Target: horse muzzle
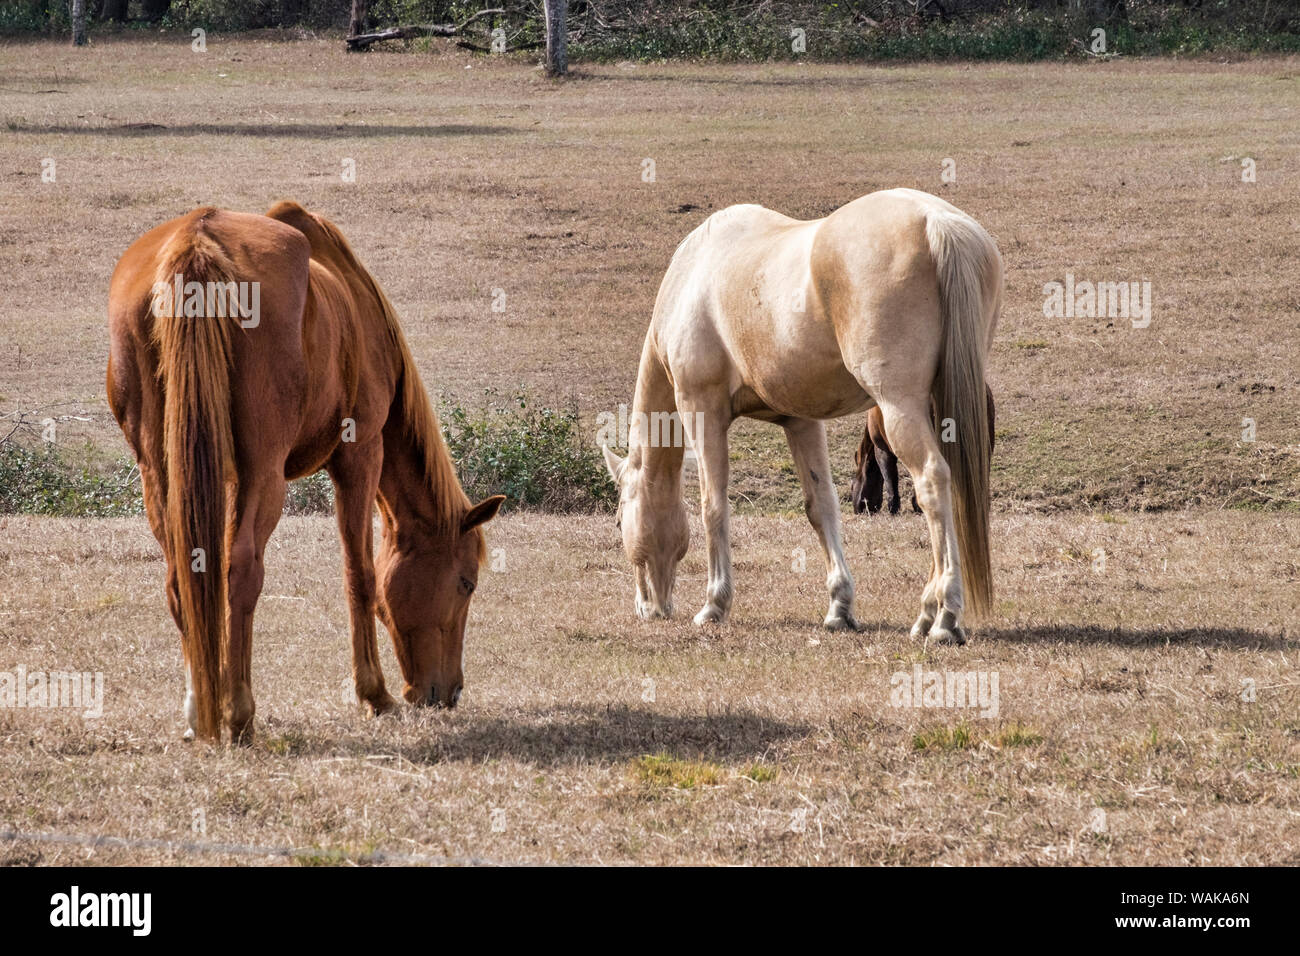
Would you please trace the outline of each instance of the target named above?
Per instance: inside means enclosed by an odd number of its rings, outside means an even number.
[[[413,687],[408,687],[403,695],[408,702],[417,707],[425,707],[455,709],[463,693],[463,685],[452,686],[449,693],[443,693],[439,685],[435,683],[426,694],[422,694]]]
[[[638,601],[636,608],[637,615],[640,620],[645,621],[666,620],[672,618],[673,608],[670,604],[662,608],[655,606],[645,602]]]

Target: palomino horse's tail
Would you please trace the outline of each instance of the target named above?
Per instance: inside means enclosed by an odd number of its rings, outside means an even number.
[[[164,394],[164,454],[166,482],[165,537],[176,574],[183,643],[195,709],[191,723],[199,736],[220,739],[221,650],[227,619],[227,482],[234,469],[230,395],[231,325],[239,313],[228,256],[199,220],[193,230],[182,230],[163,248],[153,291],[154,338],[160,355],[159,374]],[[203,316],[189,316],[172,294],[179,275],[181,285],[202,283]]]
[[[985,359],[1001,302],[1002,264],[996,245],[986,231],[970,217],[956,211],[929,210],[925,234],[938,272],[945,337],[940,366],[933,388],[936,418],[942,438],[948,420],[952,420],[956,440],[940,442],[952,476],[954,519],[966,591],[971,608],[978,614],[990,609],[993,593],[989,536],[989,474],[991,451],[986,394]]]

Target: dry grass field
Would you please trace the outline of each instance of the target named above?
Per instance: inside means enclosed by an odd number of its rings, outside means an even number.
[[[925,562],[921,520],[854,519],[848,530],[864,630],[856,635],[824,633],[822,571],[792,571],[791,549],[816,547],[803,521],[742,516],[736,526],[738,602],[730,624],[701,634],[686,620],[645,626],[632,615],[630,580],[609,518],[502,517],[490,539],[502,570],[483,574],[467,638],[465,698],[458,710],[364,720],[352,700],[340,560],[329,519],[287,518],[273,540],[253,657],[260,737],[248,750],[182,743],[180,646],[158,594],[163,568],[151,535],[136,519],[52,522],[18,517],[0,520],[0,627],[6,663],[104,672],[103,717],[92,721],[58,710],[0,710],[0,829],[304,849],[306,863],[383,853],[461,861],[747,863],[1300,864],[1300,648],[1294,634],[1297,518],[1226,513],[1137,516],[1116,523],[1064,515],[999,518],[995,527],[1001,588],[997,612],[966,649],[920,648],[907,635]],[[997,713],[893,706],[890,679],[921,669],[997,674]],[[257,856],[18,842],[0,845],[0,862],[258,862]],[[683,565],[679,599],[687,609],[704,595],[704,559],[696,552]],[[387,678],[398,677],[390,647],[382,648]],[[1105,571],[1094,570],[1093,550],[1106,550]],[[192,832],[198,810],[207,833]]]
[[[462,707],[365,721],[349,699],[346,617],[332,520],[287,518],[273,539],[253,656],[259,739],[247,750],[182,745],[180,644],[164,605],[161,557],[143,519],[56,520],[0,515],[0,669],[102,671],[105,713],[88,721],[66,711],[0,708],[0,832],[121,836],[130,845],[0,841],[0,864],[417,860],[618,863],[1300,863],[1300,648],[1294,624],[1300,574],[1300,321],[1300,59],[917,66],[582,64],[570,81],[553,85],[528,63],[451,53],[342,55],[337,41],[210,36],[206,55],[167,35],[106,42],[74,57],[62,44],[0,42],[0,415],[60,403],[60,444],[108,460],[126,451],[103,399],[106,283],[118,255],[145,229],[203,202],[254,211],[291,197],[337,221],[396,303],[430,391],[474,404],[486,387],[577,404],[586,423],[628,401],[654,291],[676,243],[711,211],[741,200],[812,218],[876,188],[910,186],[944,194],[990,228],[1008,264],[1008,300],[990,368],[1000,416],[994,468],[997,607],[965,649],[921,648],[907,637],[928,562],[920,518],[846,518],[862,633],[822,633],[823,576],[782,440],[771,427],[741,424],[732,433],[738,601],[730,624],[701,634],[688,621],[704,591],[699,526],[679,584],[677,621],[640,625],[612,518],[508,514],[490,527],[504,570],[486,572],[472,609]],[[1043,316],[1043,286],[1075,279],[1151,282],[1152,322]],[[998,711],[892,706],[891,677],[921,670],[998,675]],[[831,426],[836,479],[845,486],[858,420]],[[227,845],[222,855],[149,844],[148,840]],[[299,847],[299,856],[266,857],[234,848]],[[1242,182],[1242,158],[1255,160],[1256,182]]]

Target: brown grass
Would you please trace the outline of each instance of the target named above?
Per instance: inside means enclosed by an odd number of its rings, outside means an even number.
[[[825,634],[822,571],[793,572],[791,549],[816,547],[804,521],[742,516],[736,523],[738,601],[732,623],[701,634],[685,617],[703,597],[704,567],[698,544],[682,568],[679,620],[647,626],[633,619],[630,581],[610,519],[512,515],[497,521],[489,538],[505,570],[483,574],[467,640],[466,697],[460,709],[365,720],[351,699],[341,568],[331,520],[288,517],[273,538],[253,655],[259,738],[248,750],[182,744],[180,644],[162,600],[163,564],[142,520],[72,521],[13,517],[0,521],[0,669],[103,671],[105,716],[91,721],[59,710],[0,710],[0,830],[304,849],[309,862],[402,858],[535,862],[1295,864],[1300,861],[1300,699],[1294,619],[1296,517],[1200,512],[1134,517],[1124,525],[1076,516],[1001,516],[994,521],[999,607],[965,649],[922,648],[907,637],[927,559],[918,517],[851,519],[847,535],[866,629],[858,635]],[[890,677],[923,670],[998,673],[1000,712],[892,706]],[[0,861],[138,863],[285,860],[144,846],[97,848],[14,840],[0,845]],[[396,663],[383,645],[385,674],[396,680]],[[207,833],[192,832],[195,811],[203,810]],[[1092,553],[1106,551],[1105,571],[1094,571]],[[1242,700],[1248,678],[1257,699]]]
[[[675,243],[709,211],[744,200],[811,218],[875,188],[904,185],[944,192],[996,234],[1009,267],[1008,305],[991,366],[999,403],[994,550],[999,603],[967,649],[922,648],[907,638],[929,552],[915,517],[847,522],[864,633],[830,636],[817,627],[826,599],[814,541],[803,519],[753,515],[799,507],[787,453],[771,427],[739,425],[733,433],[738,601],[733,622],[703,635],[685,621],[639,625],[612,519],[510,515],[490,529],[507,570],[485,574],[472,613],[462,708],[366,722],[350,701],[345,605],[332,521],[288,518],[272,540],[254,650],[259,741],[248,751],[182,745],[180,645],[164,606],[159,552],[142,521],[0,520],[0,668],[102,670],[107,684],[105,717],[94,721],[51,710],[0,710],[0,830],[126,837],[128,846],[0,841],[0,863],[249,861],[261,856],[170,849],[147,840],[300,848],[304,864],[412,857],[562,863],[1299,863],[1300,749],[1294,621],[1300,515],[1256,510],[1300,498],[1296,201],[1300,165],[1290,133],[1300,94],[1300,60],[999,66],[586,65],[558,86],[520,62],[382,53],[347,58],[331,43],[211,37],[206,57],[166,38],[106,42],[74,58],[61,44],[0,44],[0,268],[7,306],[0,333],[0,413],[61,401],[93,420],[64,426],[62,444],[88,439],[105,455],[125,450],[103,402],[106,281],[118,254],[146,228],[204,202],[257,211],[290,196],[336,220],[395,301],[428,387],[472,401],[489,385],[577,401],[588,419],[628,399],[653,293]],[[1157,303],[1152,328],[1042,317],[1041,285],[1070,273],[1097,280],[1151,279]],[[998,673],[1000,713],[891,707],[891,675],[924,670]],[[685,613],[703,596],[699,527],[677,597]],[[835,465],[843,483],[858,422],[833,426]],[[1258,159],[1259,182],[1239,182],[1241,155]],[[942,158],[957,159],[957,185],[939,184]],[[57,160],[58,184],[39,183],[41,158]],[[1241,418],[1257,420],[1259,441],[1241,443]],[[358,182],[340,182],[342,159],[357,159]],[[794,547],[810,552],[805,574],[791,571]],[[657,182],[640,182],[644,157],[656,159]],[[493,289],[507,291],[507,312],[491,312]]]
[[[637,359],[656,288],[676,243],[709,212],[737,201],[758,202],[799,217],[819,216],[872,189],[906,185],[943,193],[982,221],[998,239],[1008,266],[1008,304],[990,368],[1000,408],[994,487],[1004,508],[1293,506],[1300,498],[1298,374],[1300,247],[1294,220],[1300,164],[1290,133],[1300,98],[1300,60],[881,67],[799,64],[582,66],[570,82],[551,84],[528,64],[464,54],[345,56],[336,40],[275,43],[259,37],[211,37],[207,55],[191,54],[187,37],[109,40],[73,58],[61,44],[1,44],[0,263],[7,303],[0,357],[0,413],[56,401],[75,401],[95,422],[66,426],[66,442],[87,436],[114,454],[122,448],[102,400],[105,288],[115,259],[144,229],[204,202],[257,211],[290,196],[336,220],[395,302],[430,390],[475,402],[482,388],[527,385],[543,398],[576,399],[587,420],[630,399]],[[1150,279],[1156,306],[1151,328],[1139,331],[1108,320],[1044,319],[1042,285],[1071,273],[1094,280]],[[737,507],[799,509],[798,490],[778,431],[743,422],[735,431]],[[848,470],[856,420],[833,427],[836,468]],[[1257,159],[1258,183],[1241,183],[1240,156]],[[39,182],[41,158],[57,160],[58,184]],[[942,159],[957,161],[957,184],[940,183]],[[357,161],[357,183],[341,182],[342,159]],[[1257,421],[1258,441],[1241,442],[1243,417]],[[641,182],[642,159],[656,160],[656,183]],[[506,291],[506,313],[491,311],[493,289]]]

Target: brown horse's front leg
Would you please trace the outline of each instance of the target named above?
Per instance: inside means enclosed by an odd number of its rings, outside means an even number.
[[[382,443],[376,440],[362,447],[343,445],[327,466],[335,487],[336,516],[341,540],[345,574],[345,588],[349,606],[354,683],[357,697],[375,716],[396,708],[398,702],[387,692],[378,655],[376,627],[376,580],[373,559],[372,517],[382,465]]]

